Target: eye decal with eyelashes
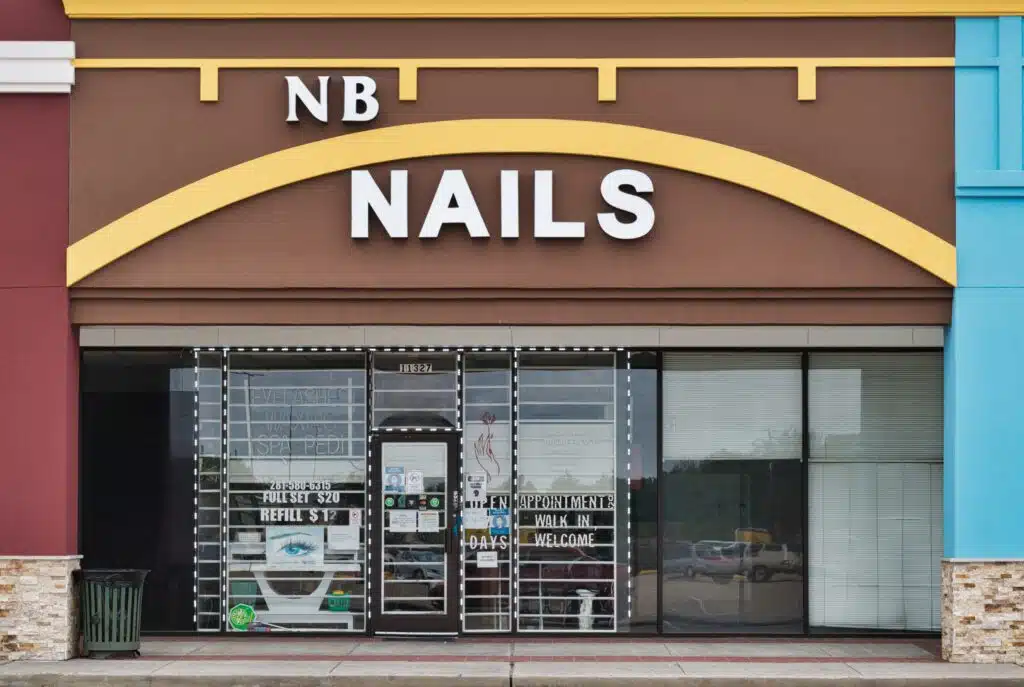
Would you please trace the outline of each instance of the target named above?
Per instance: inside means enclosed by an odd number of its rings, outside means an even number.
[[[277,551],[282,554],[289,557],[300,557],[307,556],[319,550],[319,546],[314,542],[312,538],[303,533],[292,532],[279,535],[273,538],[275,540],[283,540]]]

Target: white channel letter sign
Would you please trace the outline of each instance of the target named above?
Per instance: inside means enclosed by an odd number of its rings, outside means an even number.
[[[407,170],[391,170],[390,175],[390,197],[383,192],[368,170],[352,170],[351,175],[351,237],[357,239],[369,239],[370,216],[372,212],[388,236],[394,239],[409,238],[408,175]],[[601,198],[614,211],[597,213],[597,222],[603,232],[614,239],[631,240],[642,238],[654,228],[655,214],[652,204],[642,195],[653,193],[653,183],[649,176],[637,170],[619,169],[606,174],[600,185]],[[444,225],[461,225],[474,239],[486,239],[491,236],[463,170],[444,170],[418,234],[419,239],[435,239]],[[586,221],[555,220],[553,207],[554,183],[552,170],[535,170],[534,175],[534,203],[533,236],[538,239],[583,239],[586,231]],[[501,203],[500,238],[517,239],[520,234],[519,191],[519,171],[504,170],[500,172]],[[629,215],[629,219],[621,220],[615,211]]]
[[[321,123],[329,122],[330,90],[330,76],[319,76],[316,95],[298,76],[286,76],[288,114],[285,122],[293,123],[299,121],[299,106]],[[341,122],[370,122],[378,116],[380,108],[376,95],[377,85],[374,79],[368,76],[343,76],[341,80],[343,93]]]
[[[597,213],[597,224],[607,236],[620,240],[635,240],[647,235],[654,228],[655,214],[653,206],[645,196],[654,193],[653,182],[647,174],[637,170],[619,169],[605,175],[600,185],[601,198],[611,211]],[[369,239],[370,213],[375,216],[388,236],[394,239],[409,238],[408,173],[405,169],[390,172],[390,196],[382,191],[368,170],[352,170],[351,175],[351,237],[357,239]],[[473,239],[489,239],[492,232],[485,222],[463,170],[448,169],[444,171],[435,191],[432,202],[418,230],[419,239],[436,239],[445,225],[461,225]],[[587,223],[583,221],[556,220],[554,216],[554,173],[549,170],[534,170],[533,237],[539,239],[584,239]],[[315,90],[297,76],[286,76],[287,96],[287,123],[299,122],[300,109],[321,123],[330,122],[330,76],[318,76]],[[380,111],[376,82],[371,76],[342,76],[341,122],[365,123],[376,119]],[[517,170],[502,170],[500,174],[500,238],[517,239],[520,234],[520,178]]]

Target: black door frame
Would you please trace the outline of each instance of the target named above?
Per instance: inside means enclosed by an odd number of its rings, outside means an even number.
[[[372,582],[369,591],[369,633],[382,635],[457,635],[459,631],[460,539],[456,531],[457,517],[460,510],[459,447],[461,442],[457,432],[395,432],[373,432],[371,436],[371,475],[375,476],[368,494],[372,532],[369,570]],[[384,507],[381,490],[382,479],[382,443],[428,443],[445,444],[447,448],[447,487],[445,515],[443,525],[446,556],[446,613],[442,615],[382,613],[383,570]]]

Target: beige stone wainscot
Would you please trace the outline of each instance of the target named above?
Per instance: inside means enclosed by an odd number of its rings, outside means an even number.
[[[972,560],[956,559],[942,561],[942,655],[945,660],[963,663],[1024,663],[1024,560]]]
[[[80,566],[80,556],[0,556],[0,661],[25,660],[38,660],[51,661],[72,659],[77,653],[77,596],[75,589],[74,573]]]

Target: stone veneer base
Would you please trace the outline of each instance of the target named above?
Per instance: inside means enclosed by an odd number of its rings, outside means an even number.
[[[77,603],[73,574],[79,567],[79,556],[0,556],[0,661],[25,659],[53,661],[74,658],[77,646]]]
[[[1024,661],[1024,561],[981,561],[947,560],[942,562],[942,655],[945,660],[963,663],[1018,663]]]

